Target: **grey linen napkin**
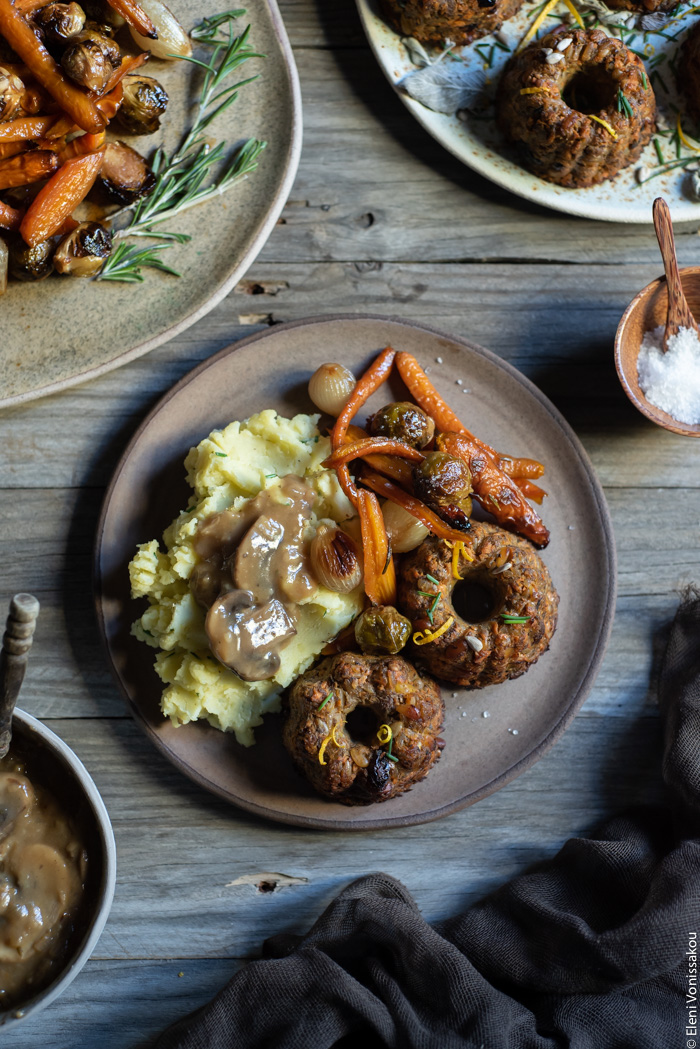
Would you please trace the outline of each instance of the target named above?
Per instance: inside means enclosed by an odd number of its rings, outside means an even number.
[[[589,838],[571,838],[554,858],[519,876],[459,916],[433,927],[424,921],[406,888],[385,874],[369,874],[343,890],[305,937],[274,937],[265,944],[266,959],[249,964],[207,1006],[170,1028],[157,1043],[157,1049],[322,1049],[333,1047],[416,1049],[694,1049],[700,1045],[695,1015],[697,937],[700,933],[700,805],[700,593],[690,591],[676,615],[660,676],[659,699],[665,722],[664,774],[671,806],[640,808],[612,819]]]

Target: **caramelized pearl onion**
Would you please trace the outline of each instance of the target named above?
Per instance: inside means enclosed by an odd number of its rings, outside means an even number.
[[[325,413],[337,417],[343,409],[356,385],[356,380],[353,374],[342,365],[335,363],[327,363],[320,366],[310,379],[308,389],[309,395],[315,406]]]
[[[402,507],[386,499],[382,504],[382,513],[393,553],[405,553],[417,548],[429,534],[428,528]]]
[[[347,593],[355,589],[362,581],[362,568],[357,546],[348,534],[335,526],[320,524],[310,548],[310,562],[312,573],[320,585],[334,592]]]

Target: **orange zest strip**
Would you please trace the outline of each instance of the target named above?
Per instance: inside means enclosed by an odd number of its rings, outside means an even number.
[[[0,201],[0,229],[11,230],[15,231],[19,229],[22,219],[23,213]]]
[[[500,454],[496,459],[496,465],[505,473],[511,477],[516,478],[539,479],[545,472],[545,468],[543,464],[536,460],[520,457],[516,457]]]
[[[547,494],[543,489],[535,484],[531,481],[525,478],[514,478],[515,482],[520,490],[526,498],[535,502],[541,505],[544,498]]]
[[[0,190],[28,185],[38,180],[46,178],[55,172],[59,165],[59,158],[55,152],[43,150],[24,153],[14,157],[0,161]]]
[[[35,78],[83,130],[95,133],[104,129],[106,121],[87,94],[64,77],[60,68],[37,37],[23,15],[13,5],[12,0],[0,0],[0,33],[9,45],[27,66]]]
[[[153,23],[146,13],[134,0],[107,0],[108,5],[125,19],[129,26],[133,28],[141,35],[153,39],[157,39],[158,34]]]
[[[378,499],[373,492],[363,489],[358,491],[358,509],[360,520],[364,558],[364,578],[365,592],[372,603],[376,605],[394,605],[396,601],[396,575],[385,526]]]
[[[0,142],[7,142],[40,139],[45,136],[49,130],[56,122],[56,116],[30,116],[0,123]]]
[[[454,617],[450,616],[440,627],[433,631],[417,631],[413,634],[412,638],[414,645],[421,646],[436,641],[450,629],[454,622]]]
[[[410,513],[434,534],[443,539],[454,542],[463,541],[468,538],[468,534],[451,527],[423,503],[414,496],[409,494],[389,479],[380,475],[373,470],[363,467],[361,476],[362,482],[378,494],[401,506]]]
[[[382,437],[364,439],[344,445],[335,451],[321,464],[325,467],[333,468],[358,458],[365,458],[372,453],[382,453],[397,456],[417,462],[423,461],[425,456],[422,452],[402,442]]]
[[[529,505],[516,482],[499,469],[495,462],[479,445],[464,434],[456,433],[441,433],[437,440],[438,449],[463,460],[471,471],[474,494],[484,508],[490,512],[501,525],[525,536],[539,547],[546,546],[549,541],[549,533],[536,511]]]
[[[437,430],[462,433],[477,443],[492,456],[497,457],[496,451],[478,439],[465,427],[453,411],[438,393],[415,358],[410,354],[401,351],[396,357],[396,363],[400,375],[415,400],[434,420]]]
[[[55,173],[30,205],[20,227],[20,232],[26,243],[32,248],[55,233],[84,198],[96,180],[104,159],[103,150],[70,159]]]
[[[110,92],[122,81],[124,77],[131,74],[137,69],[144,65],[150,56],[148,52],[141,52],[134,56],[124,56],[120,66],[114,70],[105,87],[101,94],[104,96]]]

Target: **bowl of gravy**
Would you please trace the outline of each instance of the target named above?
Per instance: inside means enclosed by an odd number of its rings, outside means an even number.
[[[12,744],[7,757],[0,760],[0,1028],[17,1024],[58,997],[78,974],[90,956],[105,925],[113,898],[116,872],[116,851],[110,820],[96,786],[78,758],[58,736],[33,717],[15,709]]]

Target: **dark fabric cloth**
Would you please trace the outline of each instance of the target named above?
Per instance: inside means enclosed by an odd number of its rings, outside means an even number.
[[[333,1047],[416,1049],[693,1049],[700,1044],[686,997],[692,982],[694,938],[700,933],[700,687],[700,594],[689,593],[677,613],[660,676],[659,699],[665,723],[664,771],[671,807],[637,809],[613,819],[591,837],[570,839],[555,857],[517,878],[459,916],[432,928],[424,921],[406,888],[385,874],[370,874],[344,889],[305,937],[275,937],[265,945],[266,958],[241,970],[208,1006],[173,1027],[157,1042],[157,1049],[321,1049]]]

